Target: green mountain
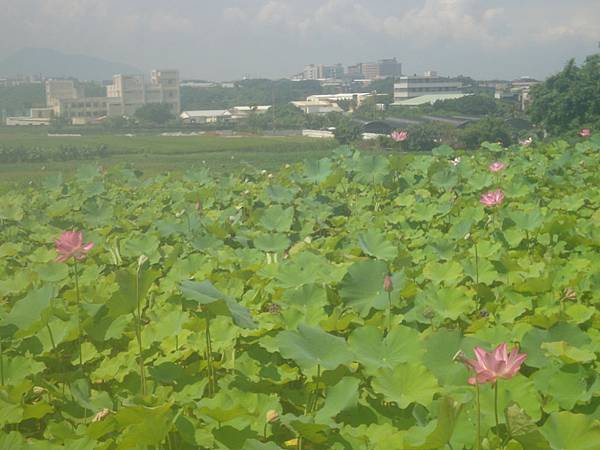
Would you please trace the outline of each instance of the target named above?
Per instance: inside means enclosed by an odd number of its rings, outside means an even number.
[[[138,68],[126,64],[109,61],[85,55],[69,54],[50,49],[38,48],[23,48],[0,62],[0,77],[9,77],[39,75],[56,78],[67,78],[71,77],[83,80],[103,80],[110,79],[115,74],[139,74],[143,72]]]

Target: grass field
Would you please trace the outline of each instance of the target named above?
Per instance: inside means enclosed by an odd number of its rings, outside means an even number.
[[[272,170],[286,163],[294,163],[307,159],[322,158],[338,145],[333,140],[321,140],[299,137],[242,136],[228,137],[210,135],[194,136],[163,136],[146,133],[133,136],[101,134],[86,134],[80,137],[48,137],[48,129],[34,129],[6,127],[0,129],[0,144],[9,147],[17,147],[49,149],[64,146],[91,146],[106,145],[110,156],[96,162],[105,165],[130,164],[150,175],[166,171],[177,171],[186,170],[194,166],[206,166],[215,171],[224,173],[235,172],[249,166],[259,169]],[[44,174],[62,172],[67,175],[80,165],[90,161],[61,161],[57,162],[0,164],[0,182],[18,182],[32,180]]]

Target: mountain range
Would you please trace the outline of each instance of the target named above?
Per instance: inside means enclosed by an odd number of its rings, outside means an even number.
[[[125,64],[85,55],[64,53],[56,50],[43,48],[24,48],[0,61],[0,77],[9,77],[41,75],[47,78],[76,78],[80,80],[98,81],[111,79],[114,74],[140,74],[144,72],[138,68]]]

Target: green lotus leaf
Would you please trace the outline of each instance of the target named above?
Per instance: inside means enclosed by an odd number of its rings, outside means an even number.
[[[375,391],[383,395],[386,400],[396,402],[401,409],[407,408],[410,404],[415,403],[420,404],[426,407],[430,406],[434,396],[440,389],[436,379],[424,366],[416,364],[401,364],[392,369],[382,369],[378,370],[373,379],[372,386]]]
[[[304,164],[304,175],[305,179],[309,182],[318,184],[326,179],[332,172],[332,161],[328,158],[324,158],[319,160],[307,160]]]
[[[290,246],[290,240],[283,234],[279,234],[275,233],[273,234],[261,234],[254,239],[254,245],[256,248],[265,252],[282,252]]]
[[[247,328],[252,329],[257,327],[248,310],[233,299],[223,294],[209,281],[198,282],[187,280],[181,283],[180,287],[183,295],[186,299],[208,309],[207,310],[216,315],[223,315],[231,317],[235,324],[243,328]]]
[[[328,388],[325,397],[325,401],[323,405],[316,414],[315,419],[317,423],[327,423],[327,420],[333,418],[343,411],[355,407],[358,401],[359,395],[359,389],[360,379],[349,377],[345,377],[339,381],[336,385]]]
[[[541,428],[541,432],[548,441],[553,449],[570,450],[596,450],[600,442],[600,421],[593,419],[582,414],[574,414],[567,411],[563,411],[552,414]]]
[[[368,255],[382,260],[389,261],[393,260],[397,256],[398,252],[397,248],[380,233],[374,230],[369,230],[359,235],[358,240],[359,244],[364,253]]]
[[[462,406],[449,397],[444,397],[439,403],[436,420],[431,421],[426,427],[414,427],[410,428],[404,441],[404,449],[409,450],[434,450],[442,448],[448,444],[453,434],[457,419]]]
[[[354,330],[348,340],[349,348],[355,355],[356,360],[365,366],[366,370],[371,374],[381,368],[393,369],[400,364],[409,362],[415,363],[420,361],[424,349],[420,341],[420,336],[418,331],[404,326],[396,326],[392,328],[388,335],[384,337],[382,332],[377,328],[370,326],[364,326]]]
[[[349,364],[352,359],[352,355],[348,349],[346,341],[342,338],[328,333],[319,328],[312,327],[305,325],[299,325],[297,331],[283,331],[278,334],[276,338],[279,351],[284,358],[294,360],[302,370],[306,374],[314,373],[319,365],[322,369],[333,370],[343,364]]]
[[[278,205],[274,205],[266,209],[260,218],[259,223],[268,230],[278,232],[286,232],[291,228],[294,216],[294,212],[293,208],[289,208],[285,209]]]
[[[372,260],[355,263],[349,269],[340,286],[339,292],[345,304],[354,309],[363,317],[369,314],[372,309],[382,310],[388,305],[388,296],[383,287],[383,281],[385,276],[388,272],[388,267],[385,262]]]

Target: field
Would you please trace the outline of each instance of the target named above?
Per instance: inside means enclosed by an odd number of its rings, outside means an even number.
[[[282,168],[272,175],[251,168],[219,177],[206,168],[146,178],[129,169],[80,165],[69,179],[54,175],[29,187],[0,194],[0,449],[44,449],[423,450],[447,449],[564,450],[597,450],[600,442],[600,310],[600,226],[600,139],[595,136],[572,145],[562,142],[507,148],[487,143],[478,153],[464,154],[442,145],[430,155],[362,154],[343,146],[326,157]],[[83,242],[69,243],[69,229],[83,232]]]
[[[268,137],[254,136],[232,137],[210,136],[162,136],[148,133],[132,136],[104,134],[85,134],[81,137],[48,137],[48,129],[30,129],[19,127],[0,127],[0,148],[13,148],[26,150],[40,156],[64,147],[89,148],[94,149],[105,145],[107,154],[99,158],[99,163],[109,167],[116,165],[130,164],[149,175],[170,171],[180,172],[188,169],[192,166],[205,166],[218,173],[231,173],[250,168],[273,170],[285,164],[299,162],[305,159],[318,159],[330,153],[336,144],[330,140],[321,140],[299,137]],[[0,163],[0,180],[10,182],[36,179],[43,174],[73,173],[82,162],[67,157],[65,161],[44,161],[10,162]]]

